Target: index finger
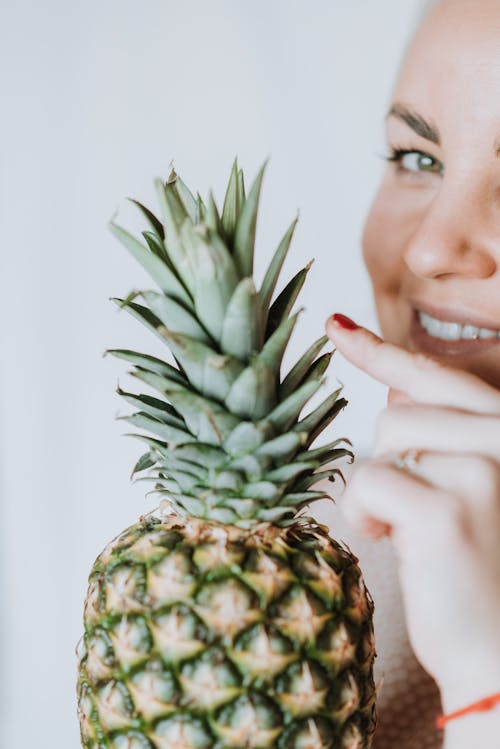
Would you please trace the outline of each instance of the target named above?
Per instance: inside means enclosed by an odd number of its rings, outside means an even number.
[[[447,406],[489,414],[500,413],[500,391],[473,374],[448,367],[422,353],[412,353],[396,345],[385,341],[368,329],[361,327],[346,328],[332,316],[326,322],[326,333],[341,353],[353,364],[374,378],[394,389],[404,393],[416,402]]]

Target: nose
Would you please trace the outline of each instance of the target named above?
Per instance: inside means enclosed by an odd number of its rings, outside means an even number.
[[[415,275],[424,278],[440,279],[450,277],[476,279],[488,278],[496,272],[500,256],[500,215],[498,203],[494,205],[485,195],[484,188],[481,192],[465,180],[444,176],[440,188],[426,209],[407,245],[405,255],[406,264]]]

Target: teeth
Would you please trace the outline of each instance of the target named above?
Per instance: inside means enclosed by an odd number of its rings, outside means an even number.
[[[420,323],[427,332],[431,336],[445,340],[478,339],[500,338],[500,331],[483,328],[479,328],[471,325],[466,325],[438,320],[423,312],[418,313]]]
[[[500,337],[500,334],[493,330],[485,329],[480,329],[479,332],[479,337],[483,339],[487,338],[491,338]]]
[[[476,327],[469,325],[463,325],[462,336],[465,339],[476,339],[479,337],[480,329]]]

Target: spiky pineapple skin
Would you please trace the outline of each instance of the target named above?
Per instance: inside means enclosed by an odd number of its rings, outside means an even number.
[[[79,646],[78,706],[82,744],[89,749],[209,749],[259,749],[369,749],[375,727],[373,605],[354,555],[329,537],[327,528],[303,519],[284,529],[265,522],[246,530],[230,525],[172,514],[153,513],[123,532],[107,546],[95,562],[90,576],[84,616],[85,633]]]

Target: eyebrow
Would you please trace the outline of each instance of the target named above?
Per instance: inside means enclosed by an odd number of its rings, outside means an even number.
[[[414,132],[423,138],[437,145],[441,144],[440,136],[438,129],[428,122],[419,114],[400,103],[394,103],[388,113],[387,118],[393,116],[407,124]]]

